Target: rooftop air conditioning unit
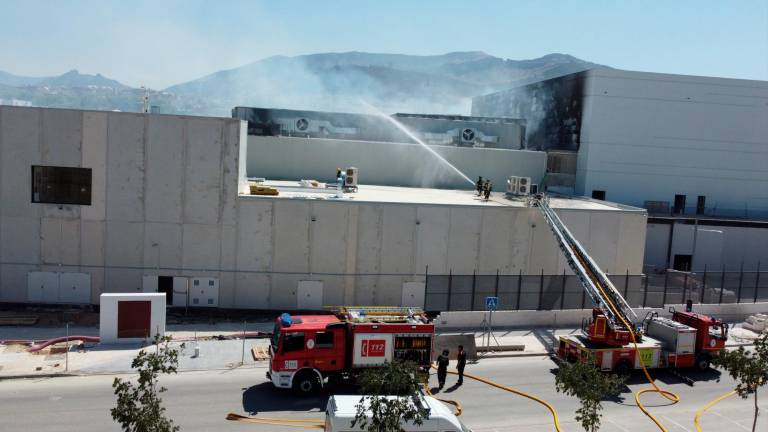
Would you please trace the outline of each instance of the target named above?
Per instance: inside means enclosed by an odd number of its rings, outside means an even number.
[[[465,144],[470,144],[468,143],[474,144],[477,133],[474,128],[463,128],[460,132],[460,136],[461,142]]]
[[[507,194],[517,194],[518,192],[519,181],[519,177],[514,176],[510,176],[507,180],[507,191],[506,189]]]
[[[518,194],[522,195],[526,195],[530,194],[531,182],[531,178],[527,177],[520,177],[518,183]]]
[[[344,189],[357,189],[358,185],[358,178],[359,172],[358,168],[354,167],[350,167],[346,169],[346,174],[344,184]]]

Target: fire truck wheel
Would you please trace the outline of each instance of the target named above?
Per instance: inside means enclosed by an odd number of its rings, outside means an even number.
[[[709,370],[710,366],[710,360],[709,356],[705,355],[699,355],[696,359],[696,367],[699,371],[703,372]]]
[[[622,360],[616,365],[615,370],[616,372],[621,375],[629,375],[631,370],[631,366],[628,360]]]
[[[315,392],[319,385],[317,376],[314,372],[309,370],[304,370],[306,371],[299,372],[294,379],[293,385],[293,389],[298,393],[302,395],[309,395]]]

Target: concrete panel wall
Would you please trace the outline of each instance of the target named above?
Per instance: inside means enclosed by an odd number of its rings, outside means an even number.
[[[217,277],[220,281],[220,303],[223,307],[293,309],[297,304],[297,284],[303,279],[323,282],[323,304],[400,304],[404,282],[423,282],[427,265],[430,274],[515,273],[561,273],[565,265],[549,230],[537,210],[529,208],[322,201],[263,197],[236,197],[241,182],[241,122],[237,120],[0,107],[0,301],[26,301],[26,272],[64,265],[91,274],[93,302],[103,292],[140,292],[144,275],[193,276]],[[618,244],[631,244],[644,228],[644,219],[629,211],[590,211],[558,210],[580,240],[606,252],[597,259],[612,272],[624,272],[633,255],[623,259]],[[92,206],[61,206],[30,203],[30,165],[47,161],[93,169]],[[51,137],[61,129],[62,147]],[[458,149],[473,154],[477,149]]]
[[[140,291],[142,275],[149,274],[181,275],[194,274],[220,278],[227,303],[234,304],[237,237],[237,192],[239,183],[240,121],[230,119],[198,118],[54,109],[0,107],[0,301],[26,301],[26,272],[63,266],[91,274],[92,301],[97,302],[100,292]],[[31,204],[31,164],[83,167],[92,169],[92,193],[90,206]],[[230,273],[223,277],[220,271],[224,264]],[[220,198],[224,190],[232,192],[230,197]]]
[[[248,136],[248,176],[282,180],[316,179],[322,181],[335,181],[336,167],[354,166],[360,169],[361,183],[368,184],[419,187],[462,188],[473,188],[467,182],[419,145],[411,144],[365,142],[342,140],[310,139],[303,138]],[[531,177],[534,183],[541,183],[546,167],[546,154],[542,152],[499,149],[479,149],[459,147],[433,146],[434,150],[473,180],[480,176],[491,179],[495,186],[495,190],[503,190],[506,186],[506,178],[512,175]]]

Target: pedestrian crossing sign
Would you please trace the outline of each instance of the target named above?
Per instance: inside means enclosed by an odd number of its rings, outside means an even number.
[[[495,311],[497,310],[498,302],[498,297],[494,297],[488,296],[490,297],[486,297],[485,305],[487,311]]]

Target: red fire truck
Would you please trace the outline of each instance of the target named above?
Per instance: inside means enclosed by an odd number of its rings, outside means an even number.
[[[670,310],[671,318],[660,317],[657,313],[648,314],[643,321],[643,331],[637,343],[637,348],[612,334],[606,322],[606,318],[599,308],[594,308],[590,323],[584,330],[584,335],[574,335],[560,336],[557,353],[560,358],[571,361],[582,359],[589,353],[593,356],[597,365],[603,370],[625,373],[632,369],[669,367],[680,368],[695,367],[702,371],[709,368],[711,359],[724,347],[727,336],[727,325],[721,321],[708,316],[689,312]]]
[[[333,314],[317,315],[290,315],[285,313],[277,318],[270,346],[270,361],[267,376],[277,388],[291,388],[302,394],[309,394],[326,385],[329,380],[354,378],[355,374],[364,368],[377,367],[392,359],[413,361],[427,369],[431,363],[434,332],[434,326],[420,309],[393,307],[342,307]]]

